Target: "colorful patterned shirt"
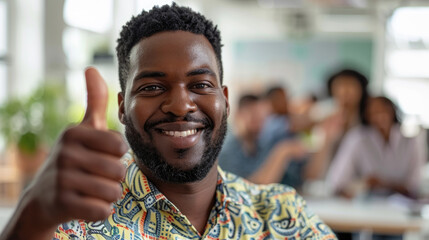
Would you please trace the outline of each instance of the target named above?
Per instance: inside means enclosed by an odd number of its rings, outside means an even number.
[[[128,240],[157,239],[247,239],[337,239],[330,229],[315,215],[308,210],[303,199],[291,188],[280,184],[262,185],[255,185],[235,175],[224,172],[218,167],[219,175],[217,184],[215,205],[210,214],[204,233],[201,235],[175,205],[166,198],[143,174],[134,161],[133,153],[128,153],[123,157],[128,166],[126,177],[122,182],[123,192],[122,198],[113,204],[112,213],[106,220],[95,222],[86,222],[82,220],[76,220],[60,225],[54,235],[54,240],[73,239],[85,239],[89,240],[102,239]]]

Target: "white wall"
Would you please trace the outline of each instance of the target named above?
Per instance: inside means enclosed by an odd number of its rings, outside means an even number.
[[[44,54],[43,50],[44,32],[44,17],[43,0],[8,0],[9,7],[10,11],[8,15],[9,17],[9,35],[8,37],[9,51],[8,55],[10,60],[9,64],[9,77],[8,92],[9,96],[24,96],[34,89],[44,77]]]

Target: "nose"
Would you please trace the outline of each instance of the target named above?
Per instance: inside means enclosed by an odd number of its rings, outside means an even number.
[[[187,88],[185,87],[177,87],[173,89],[172,89],[169,94],[166,95],[166,98],[161,107],[161,111],[167,114],[167,113],[171,113],[175,116],[182,117],[197,110],[197,106],[191,97],[189,92]]]

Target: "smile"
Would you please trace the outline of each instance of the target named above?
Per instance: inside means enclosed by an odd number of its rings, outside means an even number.
[[[180,131],[162,131],[163,134],[173,137],[186,137],[196,134],[198,130],[196,129],[190,129],[192,130]]]
[[[180,121],[174,122],[166,122],[156,125],[154,129],[155,130],[153,136],[155,141],[159,143],[163,147],[168,147],[174,149],[188,149],[193,147],[203,140],[200,135],[205,131],[206,126],[200,122]]]

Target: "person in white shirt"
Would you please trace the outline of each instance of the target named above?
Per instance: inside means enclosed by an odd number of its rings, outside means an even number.
[[[327,182],[333,192],[346,197],[353,197],[357,194],[363,191],[385,195],[393,193],[400,193],[407,196],[413,197],[417,196],[421,176],[420,172],[424,163],[425,155],[424,145],[420,143],[418,137],[405,137],[400,130],[400,123],[397,116],[396,108],[392,101],[385,97],[382,96],[371,98],[368,103],[363,120],[366,124],[362,124],[350,130],[345,137],[338,151],[328,172],[327,178]]]

